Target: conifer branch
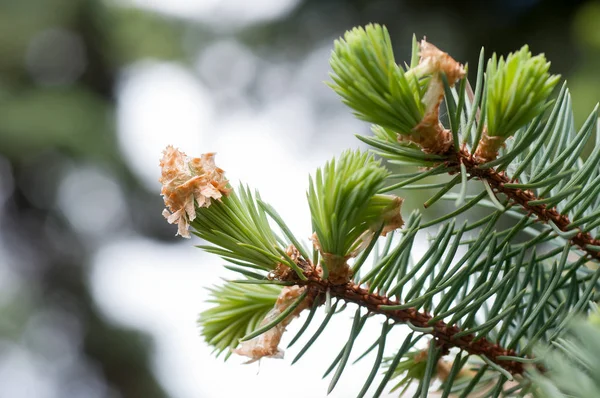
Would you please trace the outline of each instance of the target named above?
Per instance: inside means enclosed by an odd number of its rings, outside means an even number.
[[[600,264],[600,239],[594,236],[600,226],[600,145],[584,160],[581,152],[595,130],[600,143],[598,106],[577,133],[574,127],[570,96],[564,84],[556,102],[548,99],[560,76],[550,74],[544,54],[533,56],[527,46],[505,58],[493,55],[484,74],[485,57],[481,52],[474,93],[466,78],[467,68],[431,44],[414,40],[411,62],[403,67],[395,62],[388,30],[377,24],[351,30],[336,42],[331,60],[333,88],[360,119],[373,123],[373,135],[357,137],[372,147],[371,151],[394,164],[419,167],[417,173],[393,174],[377,158],[363,151],[346,151],[310,176],[307,197],[311,213],[313,254],[301,244],[274,209],[246,187],[231,189],[210,153],[195,159],[168,147],[161,162],[165,216],[170,223],[178,223],[178,233],[189,238],[190,232],[212,244],[200,247],[229,261],[227,268],[246,277],[212,290],[214,306],[199,317],[206,340],[218,353],[229,349],[254,361],[284,354],[277,346],[288,323],[302,311],[311,308],[308,318],[290,345],[308,328],[317,307],[325,304],[327,316],[293,361],[297,361],[325,329],[340,300],[358,305],[348,340],[325,374],[335,370],[329,391],[335,386],[346,365],[354,343],[370,315],[386,316],[381,335],[359,360],[379,345],[378,356],[359,396],[366,394],[382,363],[389,326],[402,323],[413,330],[393,357],[375,396],[379,395],[391,377],[407,374],[394,388],[419,381],[417,396],[427,396],[433,376],[442,379],[445,397],[456,387],[463,397],[488,380],[494,379],[493,397],[518,391],[521,397],[531,392],[533,369],[545,374],[548,368],[535,348],[540,342],[554,342],[574,315],[587,312],[590,302],[598,300],[600,269],[582,266],[590,260]],[[456,200],[456,209],[426,223],[417,209],[403,220],[401,197],[385,194],[398,188],[418,190],[438,189],[424,204],[425,209],[441,199]],[[437,223],[441,227],[419,259],[412,258],[418,232]],[[498,210],[479,220],[458,226],[456,218],[476,205],[492,206]],[[453,347],[468,355],[455,358],[450,371],[435,373],[440,355],[448,355]],[[483,360],[480,367],[462,381],[460,375],[471,354]],[[467,195],[468,179],[479,179],[485,187],[478,195]],[[428,351],[409,351],[424,334],[432,337]],[[520,218],[511,228],[496,229],[501,215]],[[424,178],[445,174],[453,176],[449,181],[419,184]],[[447,128],[439,118],[440,102],[446,103]],[[517,385],[504,392],[504,384],[517,375]],[[538,221],[550,225],[542,231],[529,227]],[[362,267],[371,256],[375,261],[365,273]],[[378,245],[379,236],[388,236],[382,250]],[[464,234],[477,228],[477,237],[473,239]],[[460,194],[449,192],[460,183]],[[522,243],[520,234],[534,237]],[[572,250],[582,250],[574,261]],[[547,242],[558,247],[545,251]],[[543,114],[553,108],[546,121]]]
[[[311,263],[298,257],[298,266],[304,270],[306,280],[299,279],[295,273],[289,273],[280,277],[286,281],[292,281],[299,286],[306,286],[308,290],[308,298],[315,299],[322,297],[328,292],[330,297],[356,304],[366,309],[371,313],[383,315],[400,324],[409,324],[414,328],[418,328],[425,334],[429,334],[433,336],[442,350],[442,354],[447,354],[450,348],[458,348],[472,355],[483,355],[490,360],[513,375],[521,375],[524,371],[524,366],[522,362],[502,360],[498,357],[516,357],[520,355],[514,350],[502,347],[490,341],[484,337],[475,340],[475,335],[471,334],[454,337],[463,330],[456,326],[447,324],[441,320],[431,322],[433,316],[425,312],[421,312],[413,307],[405,309],[389,310],[381,306],[397,306],[399,302],[388,297],[369,292],[369,290],[351,281],[344,284],[335,284],[328,280],[324,280]],[[320,304],[324,303],[323,299]]]
[[[446,167],[454,169],[459,168],[461,163],[466,167],[467,172],[471,177],[475,177],[487,181],[495,192],[499,192],[503,194],[512,202],[520,205],[527,213],[536,215],[538,220],[544,223],[552,222],[561,231],[567,233],[573,231],[568,227],[572,223],[568,216],[559,213],[556,207],[549,207],[544,204],[529,204],[533,201],[538,201],[542,199],[538,197],[530,190],[526,190],[507,187],[505,184],[518,182],[518,180],[513,180],[503,171],[497,171],[492,168],[480,168],[481,163],[468,151],[463,148],[456,156],[456,160],[450,161],[445,163]],[[600,246],[600,239],[594,237],[588,232],[581,231],[569,239],[574,245],[578,246],[581,250],[592,258],[600,260],[600,251],[593,250],[589,247]]]

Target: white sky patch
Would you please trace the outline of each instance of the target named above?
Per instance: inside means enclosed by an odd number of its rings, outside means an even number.
[[[111,175],[100,169],[90,166],[79,167],[71,169],[66,176],[60,183],[57,198],[58,205],[76,231],[95,238],[100,238],[118,227],[126,215],[126,207],[125,200],[118,184]],[[93,213],[93,221],[89,218]]]
[[[39,362],[27,351],[16,345],[2,344],[0,347],[1,356],[0,357],[0,380],[2,380],[0,387],[0,396],[16,398],[27,398],[31,397],[46,398],[57,398],[56,393],[58,389],[56,382],[46,369],[42,369]]]
[[[120,148],[132,169],[150,189],[159,188],[158,179],[161,173],[158,164],[163,149],[169,144],[187,151],[190,156],[202,154],[202,138],[208,127],[213,111],[212,103],[207,92],[194,75],[180,65],[167,63],[141,63],[127,69],[119,85],[117,112]]]
[[[302,155],[308,133],[314,128],[311,124],[312,116],[300,97],[295,99],[283,99],[279,104],[267,107],[262,113],[256,114],[242,112],[229,115],[227,119],[215,129],[215,133],[207,141],[210,148],[218,153],[216,163],[227,171],[227,177],[235,188],[239,182],[249,185],[252,189],[258,189],[263,199],[273,205],[292,229],[303,238],[310,236],[310,215],[305,195],[308,183],[308,173],[314,170],[310,161],[314,154]]]
[[[220,91],[231,91],[239,95],[241,91],[247,87],[255,78],[258,67],[258,58],[253,54],[251,50],[235,40],[224,40],[209,43],[197,58],[195,66],[202,78],[208,86],[216,89]]]
[[[292,11],[300,0],[254,0],[250,1],[244,0],[122,0],[112,0],[109,2],[120,5],[132,6],[160,12],[172,16],[200,21],[209,24],[214,25],[218,28],[229,27],[233,25],[242,26],[277,19]]]

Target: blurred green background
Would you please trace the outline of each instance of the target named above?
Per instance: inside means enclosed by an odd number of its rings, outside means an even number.
[[[190,367],[189,363],[156,354],[158,337],[168,339],[175,329],[161,329],[163,321],[127,322],[137,316],[125,302],[123,315],[110,315],[139,287],[136,282],[154,269],[127,242],[144,242],[140,252],[172,253],[170,247],[185,247],[183,258],[194,249],[174,236],[175,229],[160,216],[163,207],[157,180],[160,151],[167,142],[180,146],[191,155],[217,150],[230,168],[247,168],[247,179],[260,173],[273,175],[252,181],[258,189],[269,180],[273,199],[290,215],[295,211],[290,200],[278,197],[280,179],[292,179],[298,193],[305,189],[306,173],[323,160],[356,143],[352,135],[369,127],[357,122],[321,82],[327,78],[327,61],[333,40],[355,25],[377,22],[387,25],[394,40],[398,60],[407,59],[412,34],[423,36],[461,61],[475,67],[480,48],[504,54],[528,43],[534,53],[545,52],[554,72],[564,75],[572,92],[576,121],[580,124],[600,98],[600,2],[567,0],[416,1],[322,0],[0,0],[0,397],[227,397],[208,385],[218,381],[174,377],[168,370]],[[136,306],[160,317],[155,302],[164,303],[163,314],[184,307],[183,327],[199,341],[193,320],[201,304],[181,302],[205,296],[203,288],[220,274],[216,271],[204,280],[192,281],[198,296],[167,297],[177,280],[166,278],[140,292],[156,299]],[[168,351],[180,350],[206,364],[206,354],[183,345],[168,345]],[[120,268],[133,264],[126,283],[118,285]],[[162,268],[174,274],[182,270],[170,266],[167,254]]]

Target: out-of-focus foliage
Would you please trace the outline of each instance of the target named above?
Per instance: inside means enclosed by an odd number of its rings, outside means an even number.
[[[583,109],[586,105],[592,103],[600,89],[600,76],[597,72],[600,68],[600,31],[597,26],[597,22],[600,17],[600,1],[593,1],[585,3],[577,9],[573,19],[572,28],[573,46],[585,61],[580,63],[571,70],[571,76],[568,76],[570,88],[573,94],[574,99],[573,103],[577,122],[582,123],[585,118],[585,112]]]
[[[76,231],[57,204],[58,187],[74,167],[100,170],[115,181],[116,188],[126,182],[130,198],[142,196],[152,197],[136,181],[125,166],[116,144],[114,112],[117,78],[120,67],[139,59],[149,57],[172,59],[181,57],[180,35],[174,24],[155,15],[132,9],[105,6],[104,2],[59,0],[2,2],[0,6],[0,201],[0,261],[4,276],[11,276],[13,288],[0,292],[0,343],[7,348],[4,366],[12,366],[17,375],[21,369],[10,362],[11,355],[25,355],[40,366],[47,366],[45,356],[69,365],[53,369],[57,391],[44,391],[59,396],[87,395],[86,388],[95,389],[94,394],[115,394],[125,397],[165,397],[166,393],[149,367],[151,340],[140,332],[113,325],[101,315],[89,292],[87,267],[96,248],[94,241]],[[72,346],[68,351],[57,351],[52,335]],[[49,334],[33,345],[25,336]],[[90,202],[88,223],[92,222],[98,209]],[[144,231],[149,235],[162,236],[160,231]],[[0,386],[8,384],[0,375]],[[0,395],[8,392],[0,388]]]
[[[534,396],[542,398],[585,397],[593,397],[600,396],[600,326],[598,312],[591,314],[587,322],[582,319],[577,319],[571,323],[569,333],[553,342],[552,346],[538,349],[538,356],[543,359],[545,370],[544,374],[533,367],[529,370],[536,386]]]
[[[112,154],[115,148],[113,110],[114,90],[119,67],[143,58],[180,59],[182,55],[181,33],[174,23],[140,10],[115,7],[106,8],[101,2],[54,0],[43,1],[26,0],[2,4],[0,16],[0,132],[0,143],[3,155],[16,158],[27,152],[38,152],[49,148],[65,150],[76,156],[106,158],[112,163],[120,160]]]

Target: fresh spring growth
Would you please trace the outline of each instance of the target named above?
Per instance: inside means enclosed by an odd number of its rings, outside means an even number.
[[[506,139],[543,112],[550,104],[547,100],[560,78],[559,74],[554,76],[549,73],[550,62],[547,61],[543,53],[533,57],[526,44],[518,52],[509,54],[505,61],[504,57],[497,58],[495,53],[488,62],[486,73],[487,100],[486,107],[486,129],[475,155],[483,161],[490,161],[495,159],[500,148]]]
[[[208,207],[213,200],[220,200],[223,195],[228,195],[230,190],[227,186],[228,182],[224,177],[224,171],[216,166],[214,162],[214,153],[203,154],[200,158],[191,158],[172,146],[167,146],[160,161],[161,175],[159,181],[162,185],[161,193],[167,208],[163,210],[163,215],[170,224],[178,224],[177,234],[186,238],[191,238],[188,229],[189,223],[196,218],[196,207]]]
[[[313,303],[310,298],[304,300],[287,316],[279,323],[264,333],[252,339],[240,343],[240,339],[263,326],[285,311],[306,290],[297,286],[286,287],[264,284],[247,284],[232,282],[226,282],[222,286],[210,288],[211,298],[209,302],[216,305],[201,313],[198,322],[201,327],[202,334],[209,345],[213,346],[218,355],[227,350],[226,358],[233,353],[249,357],[251,362],[267,357],[274,358],[283,358],[283,351],[278,346],[287,325],[302,311]]]
[[[382,235],[403,225],[403,221],[400,212],[402,199],[395,196],[377,194],[389,173],[372,155],[358,151],[346,151],[338,158],[326,163],[323,169],[318,169],[315,178],[310,178],[308,197],[314,231],[313,240],[314,245],[320,252],[323,260],[321,264],[324,278],[334,283],[346,283],[350,277],[350,271],[347,263],[348,259],[354,257],[365,248],[379,230]]]
[[[269,223],[258,193],[252,194],[249,188],[240,185],[237,189],[232,191],[228,196],[206,208],[198,209],[196,217],[191,224],[195,235],[215,246],[199,246],[208,252],[216,254],[233,264],[244,267],[252,268],[255,272],[262,271],[269,273],[281,268],[295,270],[298,276],[302,278],[302,272],[295,262],[298,257],[297,252],[291,250],[288,243],[284,243],[275,233]]]
[[[201,246],[204,250],[218,255],[236,265],[246,265],[255,269],[271,272],[283,264],[301,274],[296,264],[289,253],[293,252],[279,241],[268,222],[264,209],[259,205],[260,197],[257,192],[253,195],[250,189],[241,185],[236,190],[230,189],[223,170],[215,166],[213,153],[205,154],[200,158],[190,158],[180,151],[170,146],[165,149],[160,163],[162,170],[160,181],[163,185],[161,193],[169,210],[165,209],[163,213],[168,222],[178,224],[178,234],[186,238],[191,237],[187,227],[192,227],[193,233],[216,246]]]
[[[299,251],[292,245],[285,246],[272,230],[258,193],[253,195],[249,189],[241,186],[235,192],[228,187],[228,181],[224,179],[224,171],[214,165],[214,154],[206,154],[199,158],[189,158],[182,152],[170,146],[165,149],[160,163],[162,170],[160,181],[163,185],[162,192],[167,209],[162,213],[169,222],[178,224],[178,235],[190,238],[188,227],[192,227],[194,234],[215,246],[200,246],[208,252],[216,254],[237,266],[254,269],[244,274],[253,278],[267,279],[269,274],[296,271],[299,278],[303,276],[296,263],[300,255]],[[307,288],[295,286],[281,288],[267,285],[247,286],[228,281],[223,287],[211,291],[217,306],[201,314],[199,321],[207,342],[219,352],[229,349],[238,354],[249,357],[254,361],[267,357],[281,358],[283,354],[278,345],[288,323],[312,303],[312,298],[303,299]],[[258,336],[243,342],[238,349],[239,340],[257,329],[268,326],[274,319],[279,323]]]
[[[209,287],[210,297],[207,302],[215,305],[200,314],[198,321],[202,335],[208,344],[213,347],[217,355],[226,351],[227,358],[238,345],[240,339],[253,330],[257,329],[263,319],[273,308],[282,288],[276,285],[258,284],[245,284],[230,282],[226,282],[221,286]]]
[[[407,140],[419,144],[424,151],[431,153],[445,153],[452,143],[450,133],[440,124],[438,116],[439,106],[444,94],[444,88],[441,75],[445,74],[450,86],[465,75],[465,69],[447,54],[424,40],[419,45],[413,41],[413,58],[410,69],[406,70],[396,63],[389,34],[386,28],[377,24],[369,24],[364,28],[358,27],[347,32],[342,39],[336,40],[330,62],[333,73],[329,74],[334,82],[329,84],[342,98],[344,103],[354,109],[357,117],[395,132],[399,140]],[[420,57],[417,65],[417,53]]]

